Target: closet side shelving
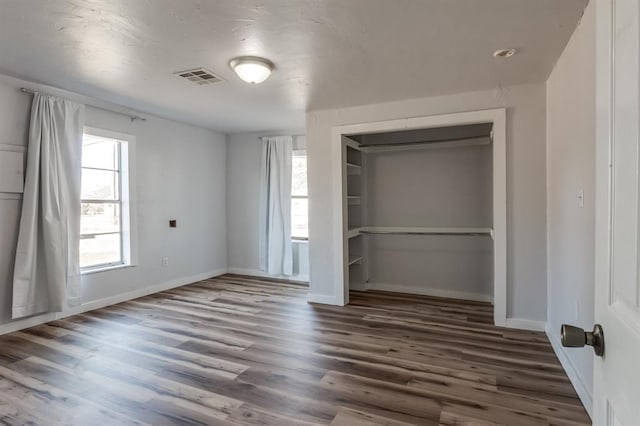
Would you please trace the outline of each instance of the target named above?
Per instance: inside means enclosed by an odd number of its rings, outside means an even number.
[[[363,162],[363,156],[358,143],[345,137],[344,159],[346,174],[345,179],[347,187],[346,188],[347,230],[345,237],[347,250],[345,261],[348,272],[349,287],[352,288],[363,281],[363,261],[364,255],[363,238],[359,230],[363,223],[363,178],[362,174]]]

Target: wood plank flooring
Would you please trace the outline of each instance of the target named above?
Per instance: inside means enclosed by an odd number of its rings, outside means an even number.
[[[482,303],[375,292],[352,293],[350,306],[340,307],[307,304],[305,286],[231,275],[219,277],[0,337],[0,424],[63,424],[94,425],[113,424],[308,425],[360,426],[365,425],[570,425],[591,423],[543,333],[505,329],[492,326],[492,306]]]

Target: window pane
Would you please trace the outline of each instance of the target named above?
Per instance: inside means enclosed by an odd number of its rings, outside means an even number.
[[[307,181],[307,157],[302,155],[294,155],[292,159],[292,196],[308,196]]]
[[[118,149],[119,142],[116,140],[99,137],[91,135],[85,134],[83,140],[82,167],[88,167],[118,170]]]
[[[109,233],[120,231],[120,208],[119,204],[93,203],[82,203],[81,210],[81,234]]]
[[[119,196],[118,191],[118,185],[119,173],[117,172],[88,169],[82,169],[81,196],[82,200],[117,200]]]
[[[91,266],[113,263],[122,263],[121,252],[120,234],[109,234],[107,235],[100,235],[89,237],[81,237],[80,242],[80,267],[83,268]]]
[[[303,238],[308,238],[308,199],[304,198],[299,198],[297,199],[292,199],[292,232],[291,230],[292,237]]]

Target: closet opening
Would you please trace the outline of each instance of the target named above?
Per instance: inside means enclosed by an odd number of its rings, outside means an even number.
[[[339,257],[341,278],[335,292],[343,297],[342,304],[349,304],[349,291],[376,290],[490,302],[494,304],[494,322],[498,325],[506,325],[506,201],[505,110],[489,110],[485,111],[334,127],[334,141],[340,153],[340,186],[342,218],[340,225],[340,245],[343,251]]]

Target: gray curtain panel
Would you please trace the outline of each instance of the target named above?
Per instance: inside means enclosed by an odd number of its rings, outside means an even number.
[[[12,315],[14,319],[45,312],[62,312],[66,307],[79,304],[81,299],[79,263],[81,157],[84,120],[84,105],[47,95],[35,94],[32,105],[27,158],[27,166],[17,250],[14,271]]]
[[[293,266],[291,232],[291,189],[292,167],[292,137],[288,136],[262,137],[263,146],[262,151],[260,214],[260,236],[259,241],[260,269],[272,275],[292,275]]]

